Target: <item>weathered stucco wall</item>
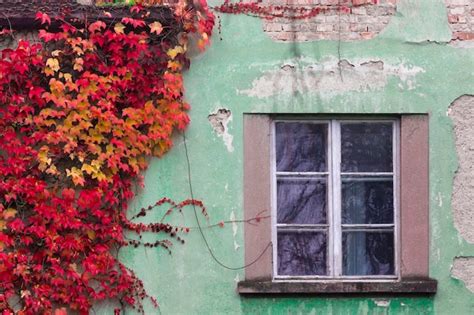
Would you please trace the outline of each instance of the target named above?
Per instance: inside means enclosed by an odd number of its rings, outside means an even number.
[[[285,42],[273,40],[268,34],[273,23],[242,15],[221,15],[222,33],[214,36],[212,46],[203,54],[195,57],[185,79],[188,100],[192,106],[191,115],[192,123],[186,132],[195,197],[204,201],[208,209],[211,223],[243,217],[243,113],[375,114],[430,113],[430,276],[440,281],[438,293],[433,297],[362,296],[354,297],[286,297],[242,298],[235,292],[236,284],[243,276],[243,272],[225,269],[216,264],[209,254],[198,232],[194,229],[186,238],[186,245],[175,245],[172,256],[159,249],[142,248],[121,250],[121,258],[144,281],[145,287],[159,300],[161,314],[468,314],[474,313],[473,272],[474,245],[472,201],[474,193],[472,163],[474,105],[471,97],[461,95],[474,95],[474,49],[462,45],[454,47],[448,44],[455,38],[458,43],[470,38],[454,35],[459,23],[472,32],[472,0],[390,0],[393,7],[370,37],[356,31],[363,41],[339,41],[339,27],[332,16],[324,16],[324,22],[284,23],[278,26],[314,34],[323,23],[332,33],[326,37],[309,35],[301,42],[293,42],[290,36]],[[182,136],[177,134],[174,149],[160,160],[153,160],[145,176],[145,187],[131,205],[132,212],[165,196],[180,201],[190,197],[185,153]],[[222,262],[233,267],[244,265],[243,224],[204,230],[214,253]],[[179,225],[197,226],[191,209],[173,218]],[[96,314],[110,314],[112,309],[108,303],[95,306]],[[158,221],[163,215],[155,211],[147,220]],[[348,19],[358,19],[366,15],[352,12]],[[160,313],[147,304],[147,315]],[[365,8],[368,15],[369,7],[362,5],[359,9]]]
[[[457,155],[460,145],[453,130],[454,126],[467,125],[460,129],[465,136],[471,131],[468,120],[473,106],[472,100],[452,103],[462,95],[474,95],[474,50],[463,46],[455,47],[449,44],[453,39],[452,25],[448,21],[448,0],[397,0],[395,12],[381,32],[367,41],[309,40],[305,42],[275,41],[264,31],[270,25],[253,17],[221,15],[222,33],[215,36],[211,48],[195,58],[185,80],[187,98],[192,105],[191,116],[192,122],[187,132],[188,146],[195,197],[203,200],[209,208],[211,222],[243,217],[243,113],[364,113],[368,114],[430,113],[430,276],[439,281],[438,293],[433,297],[368,296],[364,297],[286,297],[244,298],[235,293],[236,282],[243,278],[243,271],[226,270],[213,262],[198,232],[191,232],[185,245],[176,245],[171,256],[163,251],[152,249],[128,249],[121,252],[123,261],[135,270],[151,293],[157,297],[163,314],[459,314],[474,314],[474,294],[472,290],[472,261],[474,246],[470,237],[474,222],[472,215],[456,210],[456,189],[463,186],[464,194],[473,194],[469,175],[455,179],[466,182],[464,186],[456,184],[453,197],[453,183],[459,165],[460,172],[471,164],[470,153]],[[165,195],[180,201],[189,197],[184,146],[180,135],[176,135],[176,147],[161,160],[153,160],[145,176],[145,187],[131,206],[134,210],[147,205]],[[244,261],[243,225],[204,230],[215,255],[231,267],[241,266]],[[194,215],[191,209],[175,219],[178,223],[195,226]],[[97,306],[97,314],[107,314],[109,309]],[[470,135],[463,139],[468,147],[473,146]],[[158,220],[161,216],[157,213],[148,220]],[[147,314],[158,313],[150,307]]]

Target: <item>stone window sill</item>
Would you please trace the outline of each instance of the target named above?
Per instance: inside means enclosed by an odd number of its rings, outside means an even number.
[[[394,294],[401,294],[432,295],[436,293],[437,289],[437,281],[429,278],[422,278],[420,279],[403,279],[399,281],[395,281],[391,282],[387,281],[351,281],[331,282],[327,281],[315,282],[306,281],[296,282],[284,282],[262,281],[242,281],[238,283],[237,292],[242,295],[269,295],[300,294]]]

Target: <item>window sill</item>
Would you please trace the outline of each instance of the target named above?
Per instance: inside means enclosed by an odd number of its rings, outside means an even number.
[[[437,281],[429,278],[403,279],[401,281],[391,282],[362,281],[340,282],[285,282],[259,281],[242,281],[238,283],[237,290],[239,294],[246,295],[256,295],[263,294],[267,295],[280,294],[404,294],[431,295],[435,294],[437,290]]]

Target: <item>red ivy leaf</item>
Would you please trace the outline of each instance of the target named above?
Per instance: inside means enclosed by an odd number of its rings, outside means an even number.
[[[41,12],[37,12],[35,18],[35,19],[40,21],[42,25],[43,24],[47,24],[49,25],[51,24],[51,20],[48,14]]]
[[[122,23],[125,24],[132,25],[134,28],[141,27],[145,26],[145,21],[137,19],[129,18],[130,17],[126,17],[122,18]]]
[[[88,30],[92,33],[94,33],[101,30],[106,28],[106,24],[102,21],[97,21],[93,23],[88,27]]]

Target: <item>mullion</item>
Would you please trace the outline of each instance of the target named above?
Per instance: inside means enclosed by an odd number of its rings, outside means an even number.
[[[341,171],[341,140],[340,123],[336,120],[331,120],[331,129],[330,133],[331,137],[331,144],[332,160],[330,164],[332,177],[332,194],[329,199],[332,199],[332,245],[333,257],[330,258],[332,263],[331,271],[334,278],[339,278],[342,274],[342,231],[340,227],[342,221],[341,214],[342,216],[341,205],[341,185],[342,181],[340,173]]]

